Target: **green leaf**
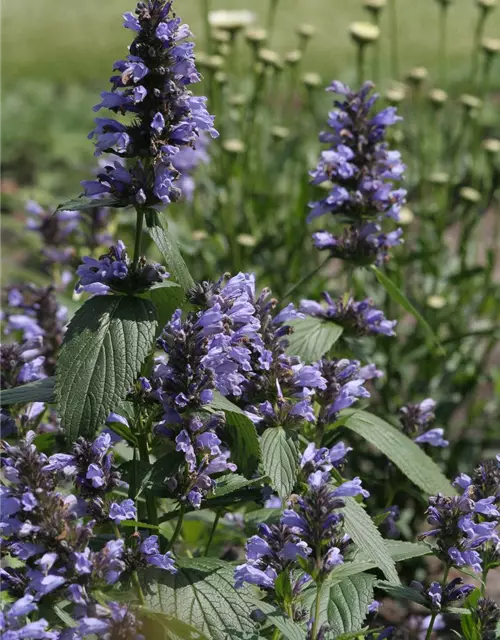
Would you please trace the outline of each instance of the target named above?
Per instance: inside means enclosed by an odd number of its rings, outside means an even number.
[[[151,302],[137,297],[125,296],[97,296],[88,300],[76,313],[67,330],[61,350],[57,368],[56,392],[59,413],[68,438],[73,441],[80,435],[91,437],[104,422],[109,414],[126,395],[133,384],[143,363],[151,350],[155,336],[156,324],[155,310]]]
[[[400,582],[394,561],[391,557],[384,543],[384,541],[379,531],[369,516],[361,505],[352,498],[345,498],[345,506],[342,510],[344,515],[345,529],[359,549],[363,552],[367,560],[373,561],[382,570],[388,581],[398,585]]]
[[[260,445],[255,426],[248,416],[239,407],[228,400],[219,393],[214,391],[214,396],[212,402],[208,408],[211,411],[223,411],[226,418],[226,431],[228,444],[231,452],[231,459],[245,476],[251,476],[256,472],[260,457]]]
[[[261,508],[245,513],[245,528],[251,531],[256,530],[259,524],[263,523],[270,524],[274,524],[278,522],[282,514],[282,508]]]
[[[207,636],[203,634],[192,626],[187,624],[172,616],[160,612],[154,611],[146,607],[140,606],[136,610],[138,616],[141,620],[143,624],[141,631],[145,637],[157,640],[208,640]]]
[[[145,595],[148,608],[172,616],[193,627],[212,640],[228,640],[230,628],[240,632],[254,630],[254,626],[250,618],[250,613],[256,607],[246,588],[235,590],[234,585],[234,567],[228,563],[208,558],[197,558],[192,560],[178,559],[178,573],[173,575],[163,571],[157,574],[157,580],[148,582],[148,591]]]
[[[424,595],[419,591],[411,587],[400,585],[396,585],[383,581],[379,581],[377,586],[386,592],[391,596],[396,599],[408,600],[420,604],[424,606],[428,606],[428,601]]]
[[[185,301],[185,296],[183,290],[177,283],[167,281],[154,286],[141,296],[151,300],[155,306],[158,319],[158,332],[161,332],[166,323],[171,319],[172,315],[176,309],[181,307]]]
[[[364,573],[347,578],[330,588],[328,597],[327,616],[331,631],[336,635],[344,634],[361,630],[364,621],[368,613],[368,607],[373,600],[376,578],[372,575]]]
[[[361,436],[381,451],[400,469],[405,476],[413,482],[428,495],[434,495],[440,492],[447,496],[455,495],[456,491],[431,458],[414,442],[387,422],[370,413],[361,410],[357,411],[354,410],[343,425]]]
[[[305,362],[310,363],[319,360],[323,355],[327,353],[343,333],[343,327],[329,321],[314,317],[308,317],[305,319],[291,321],[289,325],[293,328],[293,332],[288,338],[287,354],[298,356]]]
[[[27,404],[31,402],[44,402],[51,403],[55,401],[54,391],[55,385],[55,377],[49,377],[43,379],[10,389],[2,390],[0,396],[0,404],[3,406],[15,404]]]
[[[293,488],[297,477],[298,465],[298,452],[296,443],[282,427],[275,427],[266,429],[261,439],[262,462],[264,473],[270,478],[271,484],[281,498],[287,497],[291,492]]]
[[[431,554],[432,552],[429,546],[422,543],[403,542],[383,539],[383,541],[389,555],[394,562],[398,562],[413,558]],[[339,582],[347,577],[361,573],[377,567],[377,563],[371,560],[360,551],[353,561],[346,562],[333,570],[328,579],[328,584]]]
[[[81,211],[104,207],[115,207],[121,204],[119,200],[111,197],[107,198],[91,198],[83,196],[80,196],[76,198],[68,200],[58,205],[55,214],[56,215],[58,211],[65,210]]]
[[[287,640],[304,640],[305,636],[305,629],[300,625],[289,618],[281,611],[272,605],[261,601],[255,601],[256,608],[260,609],[267,617],[268,621],[282,633]]]
[[[116,422],[107,420],[106,425],[118,435],[124,439],[127,442],[133,446],[137,446],[137,438],[129,427],[120,422]]]
[[[375,274],[377,279],[387,292],[391,298],[416,319],[428,335],[429,339],[435,343],[439,349],[442,355],[446,354],[436,335],[430,326],[420,313],[415,308],[400,289],[382,272],[373,265],[371,267]]]
[[[146,230],[162,254],[166,262],[167,267],[185,292],[186,292],[195,284],[182,257],[175,241],[164,227],[160,218],[157,212],[153,210],[146,210]]]
[[[218,498],[240,491],[245,488],[263,485],[263,477],[255,478],[250,480],[240,475],[233,473],[229,473],[217,479],[216,486],[213,492],[213,497]]]

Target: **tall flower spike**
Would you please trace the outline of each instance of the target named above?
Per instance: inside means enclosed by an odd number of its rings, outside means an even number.
[[[124,124],[112,118],[96,118],[96,127],[88,136],[95,139],[96,156],[109,151],[119,158],[108,164],[97,174],[97,180],[82,182],[87,196],[110,196],[117,201],[117,206],[142,205],[159,208],[179,199],[181,192],[177,184],[179,173],[175,166],[175,157],[182,149],[195,146],[200,131],[206,131],[213,137],[219,135],[213,126],[213,118],[206,109],[206,98],[194,96],[187,87],[200,80],[193,54],[194,44],[186,40],[192,35],[189,29],[171,12],[173,2],[165,0],[151,0],[138,3],[135,14],[126,13],[124,26],[134,32],[136,36],[130,47],[130,55],[114,64],[116,74],[111,78],[112,90],[101,93],[102,102],[93,109],[108,109],[117,114],[129,114],[134,118],[130,124]],[[128,159],[128,163],[122,163],[122,159]]]
[[[334,101],[335,109],[329,113],[328,124],[330,130],[320,133],[320,141],[330,145],[329,149],[322,152],[317,167],[311,174],[313,185],[330,181],[332,185],[327,196],[310,204],[309,221],[328,213],[351,225],[339,238],[326,231],[315,233],[314,238],[316,248],[330,250],[333,256],[354,261],[358,264],[380,263],[387,259],[388,249],[400,242],[401,229],[388,233],[382,232],[381,223],[387,218],[398,220],[401,207],[405,203],[406,190],[394,187],[404,176],[405,166],[398,151],[390,150],[385,140],[386,129],[400,120],[394,107],[388,107],[373,115],[371,110],[378,97],[377,93],[370,95],[374,85],[368,81],[357,93],[336,80],[328,89],[345,97],[343,101]]]

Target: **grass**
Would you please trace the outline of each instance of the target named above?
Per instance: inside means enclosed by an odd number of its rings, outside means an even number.
[[[3,4],[3,27],[2,66],[4,86],[9,88],[21,78],[34,78],[66,85],[80,83],[103,87],[110,73],[112,62],[122,57],[132,34],[119,26],[122,12],[133,9],[134,0],[6,0]],[[354,58],[347,31],[350,22],[365,18],[361,0],[281,0],[278,10],[276,34],[272,46],[282,52],[296,47],[295,27],[300,23],[313,23],[319,31],[312,41],[304,65],[305,69],[319,71],[327,81],[335,76],[350,77],[345,68],[352,70]],[[423,64],[437,75],[438,41],[438,4],[436,0],[397,0],[400,22],[399,36],[401,69]],[[467,74],[473,30],[477,13],[474,0],[455,0],[450,9],[449,50],[450,80],[458,80]],[[177,0],[177,9],[185,21],[189,22],[198,39],[200,48],[204,48],[200,12],[202,0]],[[269,0],[212,0],[212,8],[251,8],[259,15],[260,24],[264,24]],[[487,33],[500,38],[500,7],[488,18]],[[388,64],[388,51],[385,45],[382,52],[382,63]],[[385,11],[381,31],[387,31],[387,16]]]

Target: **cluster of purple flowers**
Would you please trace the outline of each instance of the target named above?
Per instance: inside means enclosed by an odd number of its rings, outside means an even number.
[[[160,207],[178,199],[182,193],[176,183],[180,172],[175,168],[176,156],[187,147],[193,147],[198,139],[200,131],[205,131],[214,137],[218,135],[213,126],[213,118],[206,109],[206,98],[194,96],[186,87],[200,80],[193,53],[194,44],[186,40],[191,34],[190,29],[171,13],[172,2],[165,0],[150,0],[138,3],[135,14],[126,13],[124,26],[136,33],[127,58],[116,62],[114,68],[117,73],[111,77],[112,90],[101,93],[102,102],[95,107],[96,111],[105,108],[124,115],[129,114],[134,118],[130,124],[124,124],[112,118],[97,118],[95,128],[88,137],[95,138],[96,156],[109,151],[119,157],[111,164],[107,164],[97,175],[97,180],[82,182],[87,196],[112,196],[119,206],[134,205]],[[130,158],[130,163],[126,166],[120,158]]]
[[[313,300],[301,300],[300,310],[308,315],[333,321],[341,326],[350,333],[358,337],[378,335],[395,336],[394,330],[397,321],[387,320],[381,310],[375,308],[373,301],[368,298],[362,301],[356,302],[353,298],[333,300],[328,293],[324,291],[323,296],[327,306]]]
[[[414,403],[403,406],[399,411],[399,417],[405,434],[414,438],[414,441],[419,444],[428,444],[434,447],[447,447],[450,442],[443,438],[444,432],[443,428],[433,428],[429,429],[429,427],[435,419],[434,410],[436,406],[436,402],[430,398],[428,398],[419,403]]]
[[[6,305],[2,313],[2,318],[5,322],[3,330],[4,335],[19,334],[23,342],[23,352],[29,352],[39,342],[39,356],[43,357],[43,371],[48,375],[54,375],[57,354],[63,339],[64,331],[67,320],[67,309],[58,303],[53,287],[38,287],[34,285],[8,287],[6,294]]]
[[[346,359],[334,359],[330,360],[323,358],[318,364],[322,377],[327,381],[324,389],[318,391],[315,398],[320,407],[317,424],[321,427],[334,422],[337,418],[338,412],[351,406],[360,398],[369,398],[370,394],[364,385],[369,380],[380,377],[382,373],[372,364],[362,367],[358,361]]]
[[[474,571],[481,572],[485,558],[489,558],[490,550],[496,551],[500,542],[498,531],[500,520],[500,475],[497,461],[489,461],[479,466],[472,477],[462,473],[453,484],[464,491],[461,495],[446,497],[440,494],[430,497],[427,516],[428,523],[434,527],[421,536],[425,538],[430,537],[435,539],[437,554],[446,565],[460,567],[470,565]]]
[[[350,538],[342,530],[343,517],[339,509],[345,505],[343,498],[361,495],[368,498],[369,493],[362,488],[359,478],[345,482],[332,489],[330,472],[332,468],[341,466],[349,449],[341,442],[330,449],[324,448],[317,449],[311,442],[306,449],[301,460],[301,467],[307,478],[307,484],[303,494],[290,503],[283,512],[279,525],[260,524],[259,534],[251,537],[246,544],[246,562],[235,569],[235,582],[237,589],[246,582],[271,591],[278,576],[284,571],[290,572],[290,579],[294,578],[291,570],[298,569],[297,558],[303,558],[300,566],[306,573],[294,582],[293,591],[295,595],[310,579],[320,583],[328,573],[344,562],[344,555],[350,544]]]
[[[401,242],[402,229],[386,233],[382,231],[382,222],[386,219],[398,220],[401,207],[405,203],[406,190],[393,186],[403,178],[405,167],[398,151],[390,150],[384,141],[387,127],[400,120],[394,107],[388,107],[372,116],[370,112],[379,95],[370,95],[374,85],[368,81],[357,93],[338,81],[334,81],[328,90],[344,96],[344,101],[335,101],[335,109],[330,112],[328,120],[329,130],[320,134],[320,141],[329,145],[329,149],[322,152],[316,169],[311,172],[312,184],[320,184],[326,181],[333,183],[327,197],[310,204],[309,221],[328,213],[349,225],[341,236],[335,236],[324,230],[313,235],[316,248],[329,250],[332,256],[353,261],[357,264],[383,263],[388,257],[388,250]]]
[[[440,611],[445,607],[464,599],[476,588],[470,584],[463,584],[463,580],[458,577],[449,582],[446,586],[442,587],[439,582],[432,582],[427,589],[421,582],[413,581],[410,585],[410,587],[420,592],[426,598],[428,608],[432,611]]]
[[[58,638],[58,633],[34,636],[27,635],[25,617],[57,593],[74,604],[73,616],[77,622],[78,637],[105,630],[109,631],[129,616],[131,624],[135,618],[132,613],[115,603],[103,608],[92,599],[91,590],[114,584],[139,568],[150,565],[172,572],[176,571],[171,555],[159,553],[156,535],[128,547],[122,538],[111,539],[99,548],[95,528],[101,522],[112,521],[116,525],[126,519],[135,519],[136,512],[133,500],[127,499],[119,503],[109,500],[107,495],[121,484],[119,475],[112,467],[109,435],[103,433],[92,443],[81,440],[75,444],[71,454],[56,454],[50,457],[38,451],[34,443],[35,433],[31,431],[16,447],[3,442],[1,459],[4,481],[0,488],[2,501],[2,518],[0,525],[3,541],[3,551],[24,563],[16,568],[7,567],[0,570],[4,589],[19,600],[4,612],[4,624],[13,639],[35,637]],[[71,478],[74,482],[74,493],[64,494],[58,488],[59,484]],[[41,632],[46,633],[47,623],[42,619],[27,624],[39,624]]]
[[[184,422],[181,430],[175,438],[176,450],[184,453],[186,471],[182,469],[178,476],[172,476],[168,481],[171,488],[194,508],[199,508],[203,499],[207,493],[214,489],[216,482],[212,476],[229,471],[236,471],[236,465],[228,461],[231,452],[223,447],[221,440],[215,431],[224,425],[224,417],[216,414],[204,420],[198,416],[194,416]]]
[[[138,293],[146,290],[156,283],[160,283],[169,276],[164,267],[157,263],[147,263],[144,258],[140,258],[137,265],[132,265],[128,257],[125,244],[119,240],[111,246],[107,254],[103,255],[98,259],[88,256],[83,257],[82,263],[78,267],[76,272],[79,279],[75,288],[77,292],[84,291],[91,294],[104,295],[112,291],[124,293]]]

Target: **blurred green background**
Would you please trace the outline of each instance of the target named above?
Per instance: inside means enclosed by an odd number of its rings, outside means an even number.
[[[29,78],[66,84],[98,81],[103,88],[111,70],[111,63],[122,56],[125,48],[130,41],[130,33],[120,27],[120,14],[135,8],[132,0],[4,0],[2,4],[3,14],[3,81],[6,88],[12,88],[20,79]],[[281,52],[296,47],[295,27],[301,23],[311,23],[319,29],[309,48],[306,65],[329,78],[345,74],[346,65],[352,66],[353,49],[348,37],[348,24],[354,20],[366,19],[361,0],[280,0],[278,7],[275,36],[271,45]],[[436,68],[438,47],[438,2],[434,0],[398,0],[401,68],[418,65]],[[460,78],[469,57],[477,12],[474,0],[455,0],[450,6],[449,55],[451,80]],[[176,9],[184,20],[190,24],[198,40],[198,47],[203,48],[203,37],[201,19],[203,0],[177,0]],[[211,9],[250,9],[258,15],[261,23],[265,23],[269,0],[212,0]],[[497,8],[488,20],[487,31],[491,36],[500,37],[500,12]],[[387,28],[388,12],[384,10],[382,18],[382,32]],[[388,54],[385,49],[382,61],[387,62]]]

